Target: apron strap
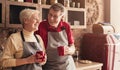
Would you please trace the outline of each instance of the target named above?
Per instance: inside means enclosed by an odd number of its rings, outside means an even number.
[[[34,34],[35,37],[38,43],[39,43],[39,41],[38,37]]]
[[[25,39],[23,35],[23,34],[22,30],[20,33],[21,33],[22,40],[25,41]],[[39,43],[39,40],[35,34],[34,35],[35,37],[38,43]]]
[[[25,41],[22,30],[20,33],[23,41]]]

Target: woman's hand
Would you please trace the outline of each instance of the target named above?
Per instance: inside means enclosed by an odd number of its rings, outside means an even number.
[[[44,57],[40,55],[37,56],[40,58],[36,58],[36,55],[32,55],[26,58],[25,58],[28,64],[34,63],[38,63],[42,64],[42,65],[46,63],[47,57],[45,53]]]
[[[40,60],[40,64],[43,65],[46,63],[47,59],[47,55],[45,53],[44,57],[45,58],[41,60],[43,61]]]
[[[18,66],[26,64],[31,64],[37,62],[35,60],[35,58],[36,60],[35,55],[30,55],[32,56],[26,57],[28,58],[16,59],[16,66]]]
[[[35,55],[32,55],[24,59],[26,60],[28,64],[35,63],[36,62],[36,58]]]
[[[40,65],[44,65],[46,62],[47,58],[46,53],[42,51],[43,52],[39,51],[36,53],[36,61],[35,59],[36,62],[42,64]]]

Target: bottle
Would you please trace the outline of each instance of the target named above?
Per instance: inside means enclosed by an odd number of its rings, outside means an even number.
[[[42,5],[41,4],[41,0],[38,0],[38,4]]]
[[[75,2],[71,2],[70,6],[74,8],[75,6]]]

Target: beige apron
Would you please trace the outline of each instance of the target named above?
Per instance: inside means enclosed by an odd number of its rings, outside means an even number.
[[[43,70],[76,70],[75,67],[75,65],[73,59],[71,55],[61,56],[58,55],[57,47],[59,46],[63,46],[68,45],[68,40],[67,35],[65,30],[63,30],[59,32],[50,32],[49,30],[48,35],[48,43],[46,51],[47,53],[47,57],[48,59],[46,64],[44,65]]]
[[[40,47],[39,41],[37,37],[36,36],[35,34],[36,39],[38,42],[25,42],[25,39],[23,34],[21,30],[21,35],[23,42],[23,53],[22,58],[25,58],[30,56],[36,53],[37,50],[42,50],[41,45]],[[15,67],[12,68],[12,70],[42,70],[42,68],[40,64],[39,63],[35,63],[33,64],[28,64]]]

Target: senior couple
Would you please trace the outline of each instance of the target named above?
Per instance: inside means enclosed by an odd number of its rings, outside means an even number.
[[[56,3],[51,6],[49,10],[47,20],[40,22],[40,15],[39,11],[31,9],[23,9],[20,13],[19,17],[21,22],[23,26],[23,30],[19,32],[11,34],[8,39],[5,45],[4,44],[4,48],[5,46],[2,58],[2,67],[5,68],[12,68],[12,70],[76,70],[74,62],[72,56],[75,50],[73,37],[72,34],[70,27],[70,25],[62,20],[64,16],[65,12],[65,8],[62,4],[58,3]],[[58,54],[57,47],[59,46],[63,46],[64,50],[64,56],[59,56]],[[43,51],[41,52],[45,54],[43,55],[38,55],[36,58],[36,52],[38,51]],[[41,58],[44,56],[44,57],[42,60]]]

